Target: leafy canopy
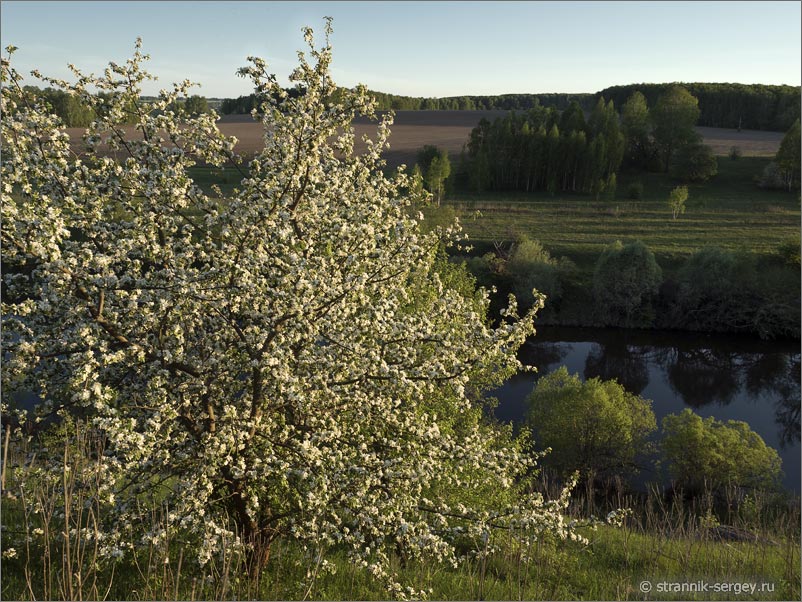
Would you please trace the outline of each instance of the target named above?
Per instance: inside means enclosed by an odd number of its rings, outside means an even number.
[[[602,252],[595,266],[593,277],[593,290],[597,305],[596,310],[604,324],[629,326],[649,325],[653,319],[652,301],[662,280],[662,271],[653,254],[641,241],[634,241],[626,244],[616,241]]]
[[[662,150],[665,171],[668,171],[673,158],[673,152],[685,145],[699,141],[699,135],[695,129],[700,113],[698,100],[684,87],[677,85],[672,85],[661,95],[650,114],[653,125],[653,135],[658,147]]]
[[[648,437],[656,428],[655,416],[651,408],[651,401],[628,392],[615,380],[604,381],[596,377],[582,382],[577,374],[571,374],[565,366],[541,378],[529,398],[529,420],[537,444],[559,451],[552,457],[546,456],[545,462],[565,475],[577,470],[588,476],[602,477],[634,471],[636,458],[650,450]]]
[[[775,160],[782,171],[782,175],[784,183],[788,190],[800,187],[800,170],[802,170],[802,144],[800,136],[800,119],[796,119],[784,137],[776,155]]]
[[[666,416],[662,422],[663,437],[662,450],[669,474],[682,486],[698,490],[706,485],[716,487],[732,484],[748,487],[772,487],[777,485],[781,474],[781,460],[775,449],[767,446],[760,436],[752,430],[746,422],[729,420],[725,423],[712,417],[702,418],[687,407],[682,413]]]

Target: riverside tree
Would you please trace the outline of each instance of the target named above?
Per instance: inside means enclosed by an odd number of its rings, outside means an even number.
[[[650,451],[649,435],[656,430],[656,420],[651,407],[651,401],[629,392],[615,380],[604,381],[598,378],[592,378],[582,382],[577,374],[569,374],[567,367],[563,366],[556,371],[540,379],[527,400],[529,406],[528,421],[541,445],[563,450],[561,454],[545,462],[563,476],[579,469],[584,477],[591,481],[596,477],[609,477],[638,471],[636,463],[640,457]]]
[[[353,118],[374,115],[374,104],[363,86],[332,97],[330,26],[327,22],[325,46],[315,46],[311,29],[304,30],[307,46],[289,79],[306,92],[294,97],[281,88],[262,60],[254,57],[239,73],[252,79],[262,104],[258,111],[265,133],[265,147],[245,167],[234,154],[236,140],[219,134],[213,112],[193,116],[168,110],[192,85],[186,80],[144,104],[140,86],[148,78],[139,40],[133,57],[96,78],[72,67],[75,83],[42,78],[98,110],[83,138],[85,149],[76,155],[60,121],[37,102],[17,104],[22,78],[4,57],[2,69],[2,170],[4,297],[3,409],[34,429],[46,429],[47,419],[83,422],[100,441],[89,480],[98,485],[96,536],[102,558],[136,554],[139,545],[165,545],[177,535],[201,565],[233,543],[261,570],[274,540],[287,537],[321,553],[335,544],[386,583],[395,597],[406,595],[388,569],[391,550],[402,548],[409,557],[456,561],[453,537],[469,535],[483,547],[493,526],[573,536],[561,517],[568,494],[549,502],[538,494],[519,494],[518,479],[532,471],[535,457],[484,425],[470,398],[481,388],[521,368],[515,352],[533,330],[534,308],[519,319],[513,297],[498,329],[486,322],[487,293],[458,290],[438,271],[438,251],[459,232],[455,226],[422,233],[406,173],[383,176],[380,154],[387,146],[391,117],[383,117],[364,154],[354,154]],[[242,182],[227,199],[208,197],[191,179],[189,167],[200,162],[236,171]],[[42,400],[33,414],[10,406],[16,391],[36,391]],[[46,467],[38,474],[58,491],[59,475]],[[156,525],[144,518],[159,505],[165,518]],[[131,106],[136,120],[134,133],[122,127]],[[36,462],[49,458],[42,448]]]
[[[636,240],[625,245],[618,241],[608,246],[602,253],[596,263],[593,276],[593,292],[599,318],[604,324],[630,327],[647,326],[654,320],[653,300],[656,296],[662,279],[662,271],[655,258],[653,252],[640,241]]]
[[[718,488],[731,484],[746,487],[776,489],[782,475],[780,458],[776,450],[766,445],[762,438],[744,422],[732,420],[722,422],[713,417],[703,418],[686,407],[681,413],[668,415],[662,421],[663,438],[661,444],[663,456],[668,472],[677,484],[695,492],[703,490],[706,485]]]

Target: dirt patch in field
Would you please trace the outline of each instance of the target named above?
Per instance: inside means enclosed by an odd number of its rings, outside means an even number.
[[[431,144],[448,151],[453,161],[457,159],[463,147],[467,142],[471,131],[483,117],[491,121],[506,114],[506,111],[400,111],[395,114],[394,122],[391,127],[390,148],[385,152],[384,157],[390,167],[395,167],[403,163],[409,165],[414,164],[418,152],[424,145]],[[217,123],[223,134],[236,136],[239,141],[237,148],[239,152],[250,154],[259,150],[262,145],[262,134],[260,126],[248,115],[226,115]],[[363,117],[355,120],[353,124],[357,139],[356,148],[357,152],[363,151],[365,147],[361,140],[362,136],[375,137],[377,121],[372,121]]]
[[[702,135],[704,144],[711,146],[715,155],[728,155],[732,147],[738,147],[743,156],[774,156],[778,150],[784,136],[783,132],[774,132],[750,130],[743,130],[739,131],[731,129],[704,127],[696,127],[697,131]]]
[[[410,165],[414,164],[418,152],[424,145],[431,144],[448,151],[453,162],[457,161],[460,153],[467,142],[471,131],[483,117],[491,121],[506,114],[506,111],[398,111],[391,129],[390,148],[385,153],[384,157],[391,168],[403,163]],[[739,131],[719,128],[699,127],[698,131],[703,137],[704,143],[710,145],[716,155],[727,155],[733,146],[738,147],[744,156],[772,156],[777,152],[784,133],[747,130]],[[251,155],[263,148],[263,132],[260,124],[252,119],[250,115],[226,115],[219,120],[218,127],[226,136],[234,136],[238,139],[237,152]],[[357,139],[356,149],[359,153],[365,149],[360,138],[364,135],[374,138],[377,124],[365,118],[358,118],[353,124]],[[80,149],[83,130],[79,128],[68,128],[67,132],[75,142],[75,150]],[[125,127],[126,132],[133,138],[142,137],[133,127]]]

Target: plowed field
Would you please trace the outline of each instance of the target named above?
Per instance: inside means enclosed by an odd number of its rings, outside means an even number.
[[[398,111],[391,129],[390,148],[385,154],[385,158],[391,167],[402,163],[413,164],[417,153],[424,145],[431,144],[447,150],[454,161],[467,142],[471,131],[483,117],[492,120],[505,114],[505,111]],[[738,146],[744,156],[771,156],[775,154],[783,137],[783,133],[746,130],[739,131],[727,129],[701,127],[697,130],[718,155],[726,155],[733,146]],[[237,152],[251,154],[262,148],[262,130],[260,124],[253,121],[250,115],[226,115],[217,123],[223,134],[236,136],[239,141]],[[375,124],[362,117],[353,123],[358,140],[364,134],[373,137],[375,133]],[[79,128],[68,128],[68,132],[72,139],[79,141],[83,130]],[[134,128],[128,128],[130,135],[136,136]],[[362,149],[358,143],[357,150]]]

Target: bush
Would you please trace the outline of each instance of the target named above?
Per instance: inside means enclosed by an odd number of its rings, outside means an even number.
[[[604,381],[596,377],[582,382],[577,374],[569,374],[565,366],[541,378],[527,401],[529,408],[528,420],[539,447],[550,447],[554,452],[544,457],[544,464],[552,467],[565,477],[578,469],[586,477],[592,476],[601,477],[636,473],[635,459],[652,449],[647,437],[656,429],[656,421],[651,406],[651,401],[630,393],[614,380]]]
[[[799,239],[787,241],[780,246],[774,258],[768,257],[760,260],[752,253],[734,253],[714,247],[707,247],[693,254],[677,272],[676,285],[670,310],[670,323],[675,327],[707,331],[756,333],[763,338],[786,337],[799,337],[799,276],[798,263]],[[788,264],[778,266],[777,256]]]
[[[773,190],[778,189],[786,189],[787,186],[784,177],[784,172],[776,162],[772,161],[765,166],[760,175],[756,177],[756,182],[758,187],[764,189],[769,189]]]
[[[671,172],[672,176],[684,181],[697,182],[702,182],[706,181],[717,174],[717,161],[710,146],[701,144],[690,144],[678,149],[672,162]]]
[[[510,283],[511,290],[516,297],[520,306],[525,309],[532,307],[536,300],[533,294],[533,288],[546,296],[546,308],[555,310],[558,306],[564,292],[564,282],[576,266],[567,258],[556,259],[551,257],[549,253],[539,241],[523,238],[515,246],[509,259],[506,264],[506,273]]]
[[[642,242],[636,241],[623,245],[619,240],[602,253],[596,264],[593,277],[593,292],[597,305],[596,309],[602,324],[630,327],[648,327],[654,319],[652,303],[662,279],[662,271],[653,254]]]
[[[744,487],[771,488],[778,486],[781,475],[781,461],[777,451],[766,445],[762,438],[749,427],[746,422],[730,420],[725,423],[711,417],[703,419],[687,407],[682,413],[666,416],[662,422],[663,439],[661,444],[662,458],[670,477],[679,485],[689,491],[700,491],[707,486],[718,488],[731,484]]]
[[[641,200],[643,196],[644,187],[641,182],[634,182],[628,185],[627,192],[627,198],[634,200]]]
[[[757,303],[753,289],[756,276],[754,257],[746,254],[737,255],[715,247],[707,247],[691,255],[677,273],[678,284],[675,311],[675,323],[684,325],[693,329],[704,329],[716,331],[737,331],[750,329]]]

